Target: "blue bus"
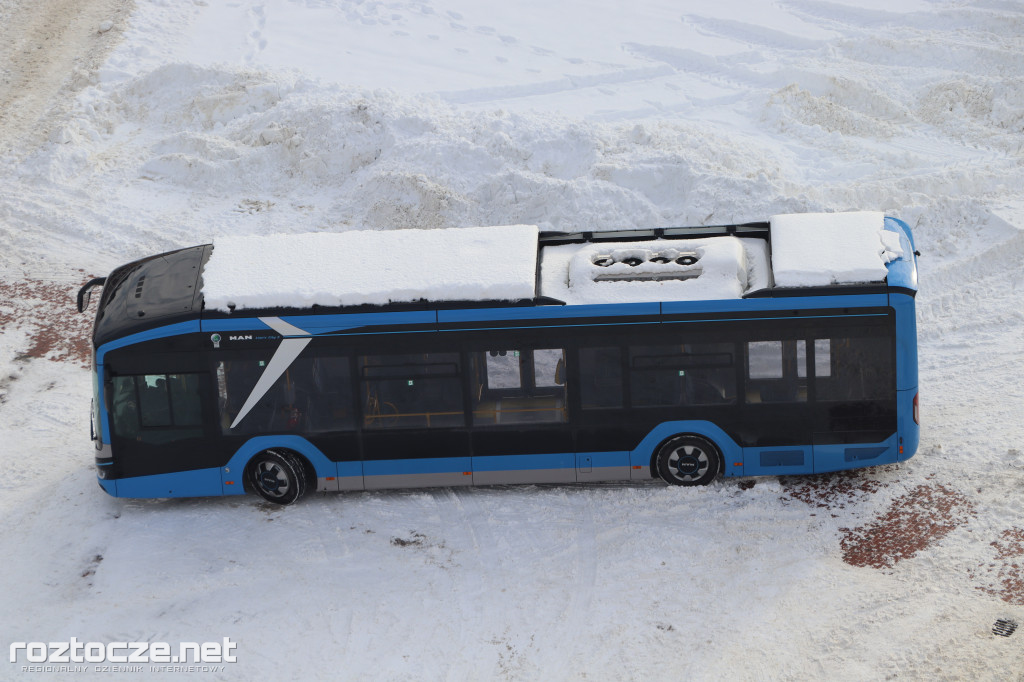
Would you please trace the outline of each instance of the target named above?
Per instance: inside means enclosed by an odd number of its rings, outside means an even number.
[[[268,257],[280,262],[279,274],[253,262],[256,296],[230,301],[231,278],[215,276],[215,260],[238,245],[213,243],[143,258],[89,283],[79,292],[78,311],[88,309],[91,289],[102,286],[93,332],[93,437],[99,486],[115,497],[158,498],[256,493],[272,503],[291,504],[308,492],[440,486],[662,479],[670,485],[705,485],[721,477],[808,474],[895,463],[914,455],[919,439],[915,296],[918,283],[912,230],[899,219],[872,214],[890,247],[874,273],[844,276],[817,264],[817,248],[828,248],[828,229],[812,244],[784,238],[775,221],[724,226],[567,233],[517,230],[512,250],[497,240],[492,265],[472,264],[485,280],[509,263],[515,287],[462,289],[459,300],[442,300],[444,290],[363,299],[287,300],[288,292],[259,297],[263,280],[309,280],[290,261],[324,255],[321,248],[305,246],[288,255],[253,240],[231,265]],[[433,231],[389,231],[393,244],[418,244]],[[347,251],[344,259],[372,261],[381,255]],[[343,260],[330,269],[343,278],[349,270]],[[842,255],[851,248],[841,240],[831,250]],[[423,254],[404,254],[403,268]]]

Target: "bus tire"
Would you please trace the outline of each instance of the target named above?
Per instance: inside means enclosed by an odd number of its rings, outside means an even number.
[[[655,467],[660,477],[670,485],[691,486],[708,485],[716,478],[722,467],[722,457],[720,451],[711,441],[697,435],[679,435],[669,439],[661,445],[655,457]]]
[[[275,504],[288,505],[295,502],[305,494],[307,482],[306,470],[301,459],[292,453],[282,450],[266,450],[255,456],[250,462],[247,468],[248,481],[253,490],[267,501]]]

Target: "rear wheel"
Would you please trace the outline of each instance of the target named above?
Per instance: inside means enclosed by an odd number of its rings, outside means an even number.
[[[306,491],[306,472],[302,462],[297,456],[286,451],[274,450],[267,450],[256,456],[250,463],[248,469],[249,482],[254,490],[267,501],[277,504],[286,505],[291,504],[298,500]]]
[[[657,470],[662,479],[672,485],[691,486],[706,485],[712,482],[722,468],[721,453],[713,443],[702,437],[690,435],[682,435],[671,438],[662,445],[656,456],[656,464]]]

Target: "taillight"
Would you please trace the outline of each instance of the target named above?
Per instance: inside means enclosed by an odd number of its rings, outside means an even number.
[[[920,424],[919,417],[919,401],[918,394],[915,394],[913,401],[913,417],[915,424]]]

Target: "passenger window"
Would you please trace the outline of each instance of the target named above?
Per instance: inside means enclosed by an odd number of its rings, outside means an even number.
[[[829,350],[829,374],[817,373],[818,359],[817,341],[815,347],[816,385],[817,399],[824,401],[859,401],[884,399],[892,395],[895,390],[892,339],[887,337],[828,338]]]
[[[748,379],[783,379],[782,341],[757,341],[748,343]]]
[[[465,425],[458,353],[427,353],[423,354],[361,356],[358,360],[363,408],[363,424],[367,429],[456,427]]]
[[[660,346],[639,346],[630,348],[630,386],[632,405],[637,407],[728,404],[735,401],[736,381],[733,343],[685,343]]]
[[[814,371],[816,377],[827,377],[831,376],[831,339],[816,339],[813,344],[814,350]]]
[[[217,381],[222,433],[244,434],[281,431],[322,432],[354,428],[349,358],[342,356],[314,356],[297,358],[250,410],[234,429],[229,428],[265,370],[267,362],[261,359],[221,361],[217,368]]]
[[[804,402],[808,400],[807,349],[805,340],[772,340],[747,342],[746,403],[756,403]]]
[[[474,425],[495,425],[561,422],[567,421],[565,393],[565,349],[492,349],[471,354],[473,395],[472,400]]]
[[[489,352],[486,356],[486,363],[488,386],[497,389],[517,389],[521,388],[520,375],[520,356],[519,351],[512,351],[502,350]]]
[[[121,437],[157,444],[203,436],[200,385],[200,374],[160,374],[152,375],[118,376],[113,379],[112,417],[115,434]]]
[[[580,364],[580,390],[583,409],[619,408],[623,406],[622,357],[621,349],[617,347],[605,347],[603,348],[581,348],[579,352]]]
[[[539,349],[533,351],[534,371],[534,385],[538,387],[553,387],[565,385],[564,373],[565,369],[563,349]]]

